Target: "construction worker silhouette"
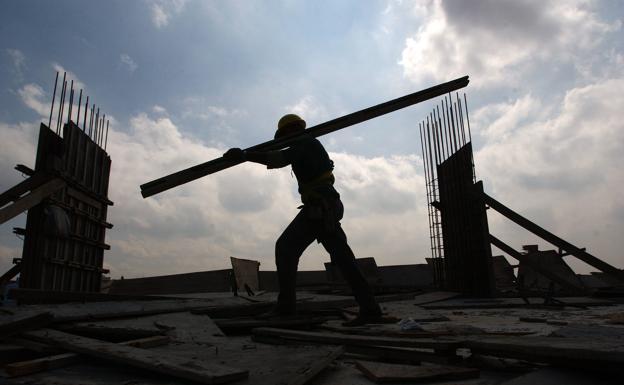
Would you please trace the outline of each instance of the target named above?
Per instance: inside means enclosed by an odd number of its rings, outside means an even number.
[[[291,165],[298,182],[298,188],[303,204],[300,211],[278,239],[275,248],[275,256],[280,290],[276,307],[270,315],[283,316],[295,314],[296,305],[296,275],[299,258],[307,247],[315,240],[322,244],[329,254],[333,264],[337,265],[349,285],[360,308],[359,315],[348,324],[355,325],[375,322],[381,318],[381,310],[375,299],[369,286],[356,264],[354,254],[347,242],[347,237],[340,224],[343,214],[343,206],[339,194],[334,187],[333,163],[323,146],[315,137],[304,135],[297,135],[297,140],[287,149],[275,151],[259,152],[244,151],[239,148],[231,148],[223,156],[233,160],[244,160],[266,165],[270,169]],[[279,120],[275,138],[281,138],[305,131],[306,122],[296,114],[287,114]]]

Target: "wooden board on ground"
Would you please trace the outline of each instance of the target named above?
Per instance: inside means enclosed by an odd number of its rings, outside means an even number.
[[[11,315],[4,315],[0,316],[0,338],[5,338],[19,333],[23,331],[37,328],[45,326],[52,321],[52,314],[48,312],[25,312]]]
[[[79,362],[83,358],[79,354],[73,353],[65,353],[52,356],[44,357],[32,360],[11,363],[4,366],[5,371],[9,377],[13,377],[22,376],[66,366]],[[126,346],[130,346],[138,348],[147,348],[161,346],[168,343],[170,339],[164,336],[157,336],[120,343],[120,345]]]
[[[479,370],[474,368],[437,365],[427,364],[429,365],[404,365],[365,361],[356,361],[356,367],[365,374],[368,378],[377,383],[385,383],[415,381],[427,381],[454,380],[475,378],[479,377]]]
[[[17,300],[19,304],[33,304],[79,302],[96,302],[119,301],[143,301],[166,300],[171,300],[171,297],[158,296],[136,295],[114,294],[86,292],[78,292],[56,291],[19,288],[9,290],[9,298]]]
[[[130,301],[101,303],[95,302],[91,303],[48,305],[36,305],[31,308],[44,312],[48,312],[52,313],[54,322],[75,322],[99,319],[111,319],[116,318],[131,317],[180,312],[203,309],[215,306],[215,301],[208,299],[193,299],[185,300],[177,299],[175,300],[139,301]],[[26,305],[21,312],[32,313]]]
[[[586,371],[581,371],[577,370],[573,371],[554,368],[543,368],[533,372],[523,375],[502,383],[501,385],[559,385],[563,384],[570,385],[612,385],[615,383],[612,376],[598,376],[594,373],[589,373]]]
[[[621,367],[624,363],[624,340],[611,340],[582,337],[571,338],[559,337],[487,337],[483,336],[476,339],[465,339],[461,345],[476,353],[502,357],[522,359],[530,361],[556,364],[571,367],[595,369],[606,367]]]
[[[78,323],[74,325],[85,330],[89,329],[96,335],[99,333],[126,333],[131,336],[134,333],[147,333],[147,335],[165,334],[169,336],[173,339],[180,342],[210,345],[218,345],[225,337],[222,331],[213,321],[209,316],[203,315],[196,315],[189,312],[181,312],[179,313],[172,313],[153,315],[141,317],[95,321]]]
[[[157,353],[135,348],[73,335],[50,329],[43,329],[24,333],[26,337],[49,344],[55,345],[73,352],[79,353],[109,361],[132,366],[159,373],[207,384],[227,383],[248,377],[248,371],[229,367],[216,362],[195,360]]]
[[[534,308],[560,306],[566,305],[576,307],[603,306],[607,306],[614,305],[614,302],[606,299],[601,299],[586,297],[555,297],[554,299],[561,302],[550,305],[544,303],[544,298],[530,297],[528,305],[522,298],[457,298],[429,304],[421,305],[426,309],[476,309],[499,308]]]
[[[230,257],[236,283],[238,291],[245,292],[246,285],[253,293],[259,291],[259,274],[258,274],[260,262],[252,260]]]
[[[461,295],[460,293],[452,292],[438,291],[434,291],[436,292],[432,292],[416,295],[414,298],[414,305],[422,305],[432,303],[449,299],[457,297]]]
[[[300,369],[297,375],[288,380],[287,385],[305,385],[307,384],[322,371],[335,360],[339,358],[344,352],[344,348],[340,346],[329,351],[326,355],[304,367]]]
[[[306,316],[304,317],[289,317],[265,319],[244,318],[234,319],[215,319],[214,322],[220,329],[227,333],[234,333],[247,332],[254,328],[265,327],[301,329],[311,329],[312,326],[321,324],[326,321],[334,317],[314,317]]]
[[[280,339],[293,340],[334,345],[374,346],[416,347],[420,348],[440,350],[451,350],[456,348],[460,345],[458,341],[451,340],[420,338],[403,338],[387,337],[365,336],[352,335],[337,333],[329,333],[311,332],[272,328],[258,328],[253,330],[254,336],[263,336],[272,337]]]

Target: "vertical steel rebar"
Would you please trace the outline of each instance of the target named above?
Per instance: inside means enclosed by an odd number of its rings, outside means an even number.
[[[467,104],[466,93],[464,93],[464,102],[466,113],[467,124],[469,136],[470,143],[471,141],[471,131],[469,119],[468,105]]]
[[[73,107],[73,99],[74,95],[73,84],[73,79],[71,80],[70,93],[69,100],[68,113],[68,117],[67,121],[68,125],[71,120],[72,111]]]
[[[452,124],[451,117],[449,112],[450,110],[448,100],[446,96],[445,96],[444,100],[445,108],[445,112],[449,128],[449,131],[451,135],[451,142],[453,150],[453,154],[457,149],[456,134],[455,136],[454,128]]]
[[[80,89],[79,97],[78,108],[76,121],[76,125],[79,126],[80,122],[80,115],[81,105],[82,93],[82,89]]]
[[[98,130],[100,115],[99,117],[100,112],[100,108],[98,106],[95,120],[94,135],[94,140],[96,143],[97,145],[98,134]]]
[[[58,80],[59,73],[57,70],[56,75],[54,88],[52,101],[51,106],[49,119],[48,128],[51,128],[51,121],[53,113],[53,109],[54,105],[56,92]]]
[[[87,95],[85,106],[84,116],[83,121],[83,132],[85,132],[86,128],[87,118],[88,112],[89,96]]]
[[[463,128],[463,124],[460,124],[460,112],[458,111],[460,107],[459,104],[459,96],[457,92],[457,100],[455,103],[455,111],[457,123],[457,128],[461,133],[462,142],[462,146],[466,144],[465,135]]]
[[[63,97],[66,81],[65,82],[66,76],[66,72],[64,72],[63,80],[61,84],[61,92],[59,100],[59,110],[57,114],[57,123],[56,132],[58,135],[60,124],[61,124],[62,116]]]
[[[109,126],[110,121],[108,119],[106,127],[106,134],[104,144],[104,149],[106,152],[107,144],[107,140],[108,136]]]

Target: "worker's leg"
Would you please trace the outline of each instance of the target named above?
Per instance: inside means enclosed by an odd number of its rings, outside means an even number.
[[[290,224],[284,231],[276,242],[275,253],[280,292],[278,298],[278,303],[277,312],[286,313],[292,313],[295,311],[296,293],[296,276],[299,258],[308,246],[314,241],[315,237],[313,229],[308,221],[305,210],[300,211]]]
[[[371,288],[359,269],[356,264],[354,253],[347,243],[347,238],[338,220],[342,219],[342,203],[338,201],[338,213],[335,224],[329,231],[326,226],[320,229],[319,240],[330,255],[332,262],[338,266],[343,276],[352,289],[354,296],[360,307],[360,314],[367,315],[381,315],[381,311],[379,306],[374,298]]]

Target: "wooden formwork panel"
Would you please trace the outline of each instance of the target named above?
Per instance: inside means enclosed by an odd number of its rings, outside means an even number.
[[[489,239],[489,232],[485,205],[477,191],[483,189],[481,182],[473,184],[472,144],[467,143],[437,167],[444,247],[444,263],[445,281],[447,289],[480,296],[491,295],[493,290],[493,276],[491,262],[491,249]]]
[[[28,212],[22,264],[21,287],[38,289],[87,292],[100,290],[103,261],[103,251],[110,248],[105,243],[105,230],[113,226],[106,222],[108,205],[112,204],[107,197],[111,160],[107,153],[85,133],[73,123],[65,124],[62,138],[42,123],[40,131],[35,172],[57,176],[67,182],[67,186],[52,195],[45,201]],[[59,221],[64,222],[65,226],[59,226]]]

